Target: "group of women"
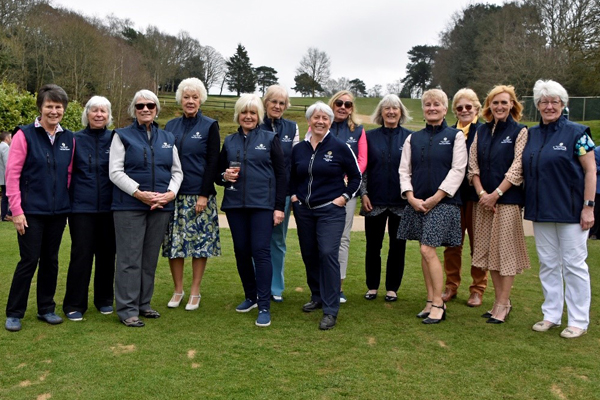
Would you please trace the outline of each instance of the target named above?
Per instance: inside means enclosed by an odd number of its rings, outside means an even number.
[[[200,287],[208,257],[221,255],[214,182],[225,187],[222,205],[231,230],[237,267],[245,297],[235,310],[244,313],[258,307],[257,327],[271,325],[270,301],[283,301],[285,246],[290,209],[294,210],[301,252],[312,297],[302,308],[306,313],[322,309],[321,330],[334,328],[341,303],[347,301],[341,288],[347,269],[349,238],[358,192],[362,198],[361,214],[365,216],[367,301],[376,299],[380,283],[382,245],[387,224],[390,241],[386,272],[386,301],[396,301],[403,274],[406,240],[419,240],[427,298],[425,307],[417,315],[424,324],[436,324],[446,319],[446,302],[455,296],[460,282],[461,252],[466,230],[471,243],[473,283],[468,305],[480,306],[489,270],[495,289],[494,306],[483,315],[492,325],[505,322],[511,310],[510,294],[515,276],[529,267],[521,217],[525,205],[525,218],[533,221],[544,297],[544,319],[532,327],[539,332],[560,325],[564,298],[570,319],[562,337],[575,338],[585,333],[589,323],[590,292],[586,240],[593,221],[596,170],[589,128],[569,121],[561,114],[569,99],[562,85],[552,81],[537,81],[533,97],[541,116],[541,124],[530,129],[519,123],[523,111],[512,86],[497,85],[488,94],[482,107],[472,89],[462,89],[453,97],[452,108],[459,122],[452,128],[445,122],[449,98],[438,88],[423,92],[422,105],[426,128],[413,133],[402,126],[411,116],[396,95],[384,96],[371,118],[380,127],[367,132],[357,122],[353,95],[345,90],[334,95],[328,105],[319,101],[306,110],[309,131],[301,143],[297,124],[281,117],[290,104],[286,90],[276,84],[268,89],[263,100],[251,94],[241,96],[235,106],[234,121],[239,124],[238,131],[226,137],[219,153],[219,122],[202,115],[200,108],[207,96],[203,83],[194,77],[181,82],[175,96],[184,113],[160,130],[155,120],[161,108],[157,96],[148,90],[137,91],[129,108],[134,124],[110,132],[111,108],[107,99],[94,95],[86,105],[81,121],[86,128],[75,135],[59,126],[68,98],[59,86],[47,85],[38,92],[39,119],[16,130],[7,169],[7,192],[19,241],[21,259],[15,271],[7,306],[6,330],[20,331],[33,275],[38,265],[38,318],[54,325],[63,321],[55,312],[54,296],[58,269],[58,250],[68,214],[73,246],[63,307],[66,317],[77,322],[86,313],[88,288],[95,256],[94,304],[101,313],[112,314],[113,282],[117,316],[128,327],[143,327],[141,318],[160,318],[160,314],[151,307],[155,273],[161,245],[171,268],[175,291],[167,307],[178,307],[185,297],[183,278],[184,259],[192,257],[192,280],[186,310],[196,310],[201,300]],[[445,246],[446,286],[444,291],[444,269],[435,248]]]

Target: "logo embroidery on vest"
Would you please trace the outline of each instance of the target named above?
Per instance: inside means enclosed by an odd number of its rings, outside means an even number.
[[[67,146],[64,142],[62,143],[61,144],[61,145],[59,149],[61,151],[69,151],[71,150],[69,146]]]
[[[196,132],[195,134],[191,136],[191,139],[202,139],[202,134],[201,136],[200,132]]]
[[[448,137],[444,137],[439,143],[439,145],[451,145],[451,142],[446,138]]]
[[[165,141],[162,145],[162,148],[165,149],[171,149],[172,147],[172,145],[166,142]]]
[[[333,161],[332,151],[328,151],[325,155],[323,159],[325,160],[323,161],[329,162]]]
[[[257,145],[255,148],[256,150],[260,150],[265,151],[268,149],[264,146],[265,145],[261,143],[262,144]]]
[[[566,145],[565,147],[562,142],[557,146],[553,146],[553,149],[559,151],[567,151]]]
[[[281,142],[288,143],[288,142],[292,142],[292,139],[286,134],[281,140]]]
[[[511,144],[513,143],[511,138],[509,137],[511,136],[507,136],[504,140],[501,141],[501,144]]]
[[[350,136],[347,141],[346,143],[357,143],[357,140],[352,136]]]

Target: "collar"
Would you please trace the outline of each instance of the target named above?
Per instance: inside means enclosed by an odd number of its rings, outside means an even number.
[[[45,132],[50,135],[54,135],[60,132],[63,132],[64,130],[59,123],[56,127],[54,131],[55,132],[49,133],[51,132]],[[41,125],[40,118],[42,118],[38,116],[35,120],[34,123],[34,127],[37,128],[41,128],[45,130],[45,128]]]

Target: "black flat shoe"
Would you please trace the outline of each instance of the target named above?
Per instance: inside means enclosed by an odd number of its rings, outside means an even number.
[[[390,296],[386,294],[386,296],[384,298],[385,301],[388,302],[393,302],[397,301],[398,298],[396,294],[396,296]]]
[[[441,318],[437,319],[432,318],[428,317],[423,320],[422,323],[425,324],[437,324],[446,319],[446,312],[445,305],[440,306],[433,304],[432,303],[432,307],[443,309],[443,312]]]
[[[152,309],[147,309],[149,310],[140,310],[140,316],[144,317],[145,318],[155,319],[160,318],[160,314],[157,311]]]
[[[302,310],[305,312],[309,313],[314,311],[318,309],[322,309],[322,307],[323,307],[321,302],[316,302],[311,300],[311,301],[303,305]]]
[[[498,318],[494,318],[492,315],[486,322],[486,323],[493,324],[501,324],[505,322],[509,315],[512,307],[511,303],[507,305],[497,305],[498,311],[499,312],[503,312],[505,313],[503,319]]]
[[[364,296],[365,299],[368,300],[373,300],[377,298],[377,293],[371,293],[367,292]]]
[[[336,316],[330,315],[324,315],[319,325],[319,329],[322,330],[329,330],[333,328],[336,324]]]
[[[428,317],[430,313],[430,312],[421,311],[415,316],[418,318],[423,319]],[[428,300],[427,299],[426,303],[432,303],[432,301]]]
[[[140,328],[145,326],[144,322],[140,320],[136,317],[132,317],[121,321],[125,326],[135,328]]]

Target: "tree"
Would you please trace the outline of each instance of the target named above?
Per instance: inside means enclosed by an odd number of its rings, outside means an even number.
[[[411,48],[408,53],[410,63],[406,65],[407,74],[401,81],[408,89],[413,94],[418,97],[426,90],[435,86],[433,80],[432,70],[434,62],[434,58],[439,48],[438,46],[419,45]]]
[[[319,91],[319,88],[323,87],[329,78],[330,74],[330,61],[329,57],[326,53],[315,48],[312,47],[308,49],[307,54],[303,56],[296,71],[297,76],[304,74],[307,74],[312,80],[305,82],[310,84],[311,90],[311,96],[315,98],[315,93]]]
[[[228,88],[231,91],[235,91],[238,97],[242,93],[253,93],[256,89],[256,77],[248,56],[247,52],[244,46],[238,44],[236,52],[226,63],[228,70],[226,79]]]
[[[324,95],[328,97],[332,96],[336,93],[343,90],[348,90],[348,92],[351,88],[349,79],[345,77],[342,77],[338,79],[330,79],[322,86],[323,88]]]
[[[321,92],[324,90],[319,83],[314,81],[312,77],[306,73],[301,73],[303,74],[296,75],[294,79],[296,84],[292,89],[299,93],[303,96],[313,95],[314,98],[314,92]]]
[[[370,89],[369,89],[368,93],[369,97],[371,97],[376,98],[381,97],[382,91],[382,85],[378,84],[376,84]]]
[[[365,97],[367,94],[366,87],[365,83],[361,80],[357,78],[356,79],[350,80],[350,90],[356,98],[357,97]]]
[[[266,89],[270,86],[278,83],[278,79],[276,75],[277,71],[273,68],[265,66],[260,66],[255,69],[255,73],[259,89],[264,96]]]
[[[226,67],[225,60],[221,54],[211,46],[203,46],[201,50],[201,55],[200,55],[204,68],[203,84],[204,83],[208,92],[212,86],[213,86],[223,79],[226,72]]]
[[[394,94],[400,96],[400,92],[401,93],[404,86],[401,79],[399,79],[389,84],[387,84],[387,90],[388,94]]]

